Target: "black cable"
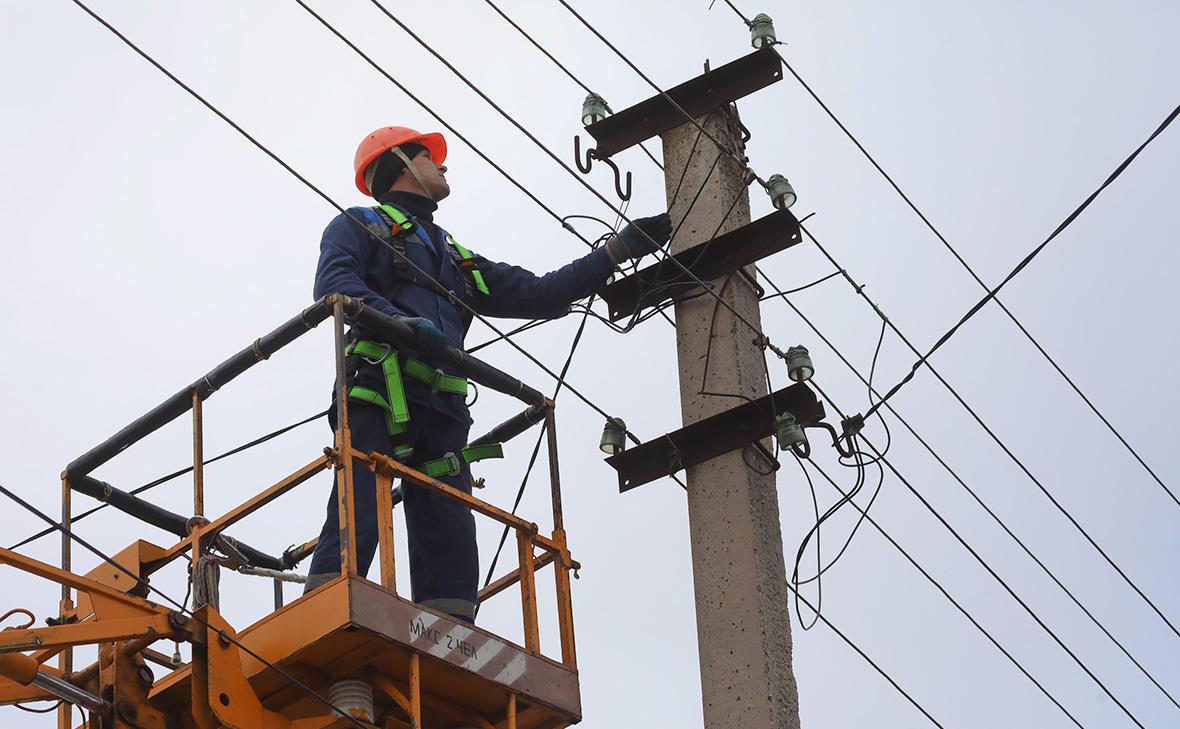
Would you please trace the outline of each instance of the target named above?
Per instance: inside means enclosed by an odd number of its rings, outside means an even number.
[[[906,376],[885,394],[881,401],[867,412],[866,417],[872,414],[881,403],[889,399],[914,377],[919,368],[970,319],[990,301],[1001,289],[1024,269],[1041,251],[1063,231],[1111,184],[1120,176],[1141,152],[1173,122],[1180,113],[1179,104],[1145,141],[1112,172],[1101,185],[1084,200],[1049,236],[1018,263],[997,286],[991,289],[953,326],[923,355],[915,362]],[[1180,505],[1180,500],[1172,493],[1173,499]]]
[[[802,582],[799,578],[799,569],[809,543],[812,538],[818,536],[824,523],[859,494],[865,482],[865,471],[862,467],[857,470],[856,480],[853,487],[822,514],[805,534],[801,541],[796,553],[793,570],[789,582],[796,587],[820,578],[827,569],[817,569],[817,574],[808,580]],[[814,620],[809,624],[803,620],[802,616],[798,609],[798,601],[796,601],[796,611],[800,621],[800,626],[806,631],[815,625]],[[843,554],[855,533],[855,527],[837,558]],[[867,507],[862,513],[867,513]]]
[[[0,485],[0,492],[19,505],[74,541],[105,562],[131,578],[136,584],[157,595],[175,607],[183,614],[207,628],[216,632],[220,639],[230,642],[249,655],[287,680],[289,684],[301,689],[310,696],[340,715],[361,729],[365,729],[365,724],[345,712],[329,700],[278,666],[270,662],[247,647],[234,637],[210,624],[152,585],[146,580],[135,574],[73,532],[65,525],[54,520],[2,485]],[[79,0],[72,0],[105,25],[103,21],[95,15]]]
[[[976,560],[1042,628],[1124,713],[1134,723],[1142,729],[1147,729],[1130,711],[1057,635],[1044,621],[1008,584],[920,493],[874,445],[870,440],[862,436],[861,438],[893,474]]]
[[[874,392],[873,381],[878,360],[881,351],[888,322],[883,319],[879,336],[871,363],[867,386],[868,390],[868,399],[870,408],[873,404]],[[877,416],[883,427],[886,437],[886,443],[882,453],[888,453],[892,443],[892,437],[887,422],[881,413],[878,411]],[[866,464],[876,463],[876,459],[870,459]],[[841,459],[841,465],[852,465],[850,464],[844,464]]]
[[[518,24],[513,20],[500,8],[490,0],[484,0],[493,10],[561,70],[569,78],[589,95],[596,95],[593,90],[576,76],[551,53]],[[664,167],[644,145],[640,142],[639,147],[656,166],[662,171]]]
[[[816,527],[815,532],[816,575],[803,581],[791,580],[796,589],[794,602],[796,614],[799,619],[800,627],[807,631],[816,624],[822,611],[822,576],[825,571],[822,567],[822,548],[821,531]],[[816,605],[813,611],[817,618],[807,628],[799,607],[800,601],[797,587],[812,581],[816,581]],[[799,466],[806,480],[813,505],[814,523],[818,527],[821,521],[816,490],[812,479],[801,458],[793,454],[796,462]],[[796,574],[798,570],[798,560],[795,566]]]
[[[29,713],[42,714],[47,714],[57,710],[64,702],[60,699],[47,708],[36,708],[16,703],[11,704],[13,707]]]
[[[943,725],[939,722],[886,672],[878,664],[853,642],[828,619],[817,611],[817,618],[821,621],[864,659],[884,678],[932,723],[941,729]],[[788,584],[788,588],[795,596],[800,598],[809,609],[814,609],[806,598],[802,598],[795,589]]]
[[[885,408],[896,418],[936,461],[972,498],[984,511],[1023,551],[1073,603],[1131,662],[1145,676],[1179,709],[1180,704],[1156,678],[1141,664],[1127,648],[1080,600],[1007,524],[916,430],[892,405],[886,403]],[[781,298],[864,385],[869,385],[869,381],[852,363],[815,325],[789,298]],[[763,272],[763,276],[772,287],[778,288]]]
[[[965,607],[948,592],[946,588],[913,558],[907,550],[903,547],[870,516],[854,502],[850,502],[853,507],[865,514],[864,518],[870,524],[933,586],[1005,657],[1080,729],[1085,728],[1075,716],[1010,653]],[[813,460],[807,461],[843,498],[846,494],[829,474]],[[787,589],[793,589],[789,584]]]
[[[875,502],[882,489],[884,480],[884,470],[878,459],[863,460],[863,465],[876,465],[878,470],[878,479],[873,494],[861,512],[859,517],[835,556],[825,565],[817,570],[817,574],[797,582],[797,585],[803,585],[814,581],[819,582],[821,576],[834,566],[847,550],[855,536]],[[818,544],[820,533],[818,529],[815,536],[818,550]],[[796,456],[801,463],[807,459]],[[862,458],[867,455],[857,451]]]
[[[291,424],[222,453],[203,462],[202,466],[211,464],[267,442],[303,425],[310,423],[326,416],[330,411],[326,410],[292,424]],[[191,465],[153,480],[130,491],[131,495],[137,495],[169,481],[194,471]],[[54,529],[50,527],[22,540],[8,549],[15,551],[22,546],[53,533]],[[104,502],[71,518],[70,525],[105,508],[110,505]]]
[[[1180,631],[1162,611],[1109,555],[1047,488],[965,400],[931,363],[926,362],[925,366],[1004,452],[1025,474],[1051,503],[1074,527],[1118,574],[1179,638]],[[889,326],[904,344],[917,355],[919,351],[909,339],[881,310],[864,291],[864,287],[858,284],[845,272],[846,278],[857,293]],[[811,232],[804,226],[800,226],[804,233],[836,268],[842,268]],[[885,403],[884,397],[866,412],[871,413]],[[787,302],[798,313],[798,308]]]
[[[987,290],[987,285],[982,279],[889,174],[782,55],[778,50],[774,49],[784,66],[889,184],[905,203],[922,221],[980,286]],[[995,302],[1008,317],[1090,409],[1162,489],[1180,506],[1180,498],[1158,475],[1064,370],[1006,305],[996,297]],[[751,22],[732,2],[726,0],[726,4],[750,27]]]
[[[802,286],[773,294],[769,294],[762,297],[759,301],[766,301],[799,292],[820,284],[832,278],[840,275],[842,271],[836,271]]]
[[[535,464],[538,458],[540,447],[547,434],[547,428],[543,427],[539,433],[516,495],[510,513],[515,515],[521,503]],[[567,374],[579,344],[589,315],[584,314],[573,339],[566,359],[561,372],[563,378]],[[489,565],[485,578],[484,587],[490,584],[496,566],[510,531],[510,527],[505,525],[498,543],[497,548]],[[559,381],[555,388],[553,399],[555,402],[560,392],[563,382]],[[480,606],[476,605],[476,616]]]
[[[897,477],[936,518],[1034,620],[1115,703],[1141,729],[1145,728],[1086,665],[1076,655],[1003,579],[959,534],[900,473],[868,439],[861,434],[856,437],[862,439],[872,449],[878,460],[884,462]],[[841,410],[814,380],[810,382],[823,399],[839,412]]]
[[[554,321],[553,319],[534,319],[507,332],[469,348],[464,349],[469,354],[473,354],[491,345],[549,322]]]

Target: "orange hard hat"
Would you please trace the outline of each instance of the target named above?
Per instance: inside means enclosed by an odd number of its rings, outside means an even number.
[[[368,166],[388,150],[409,143],[417,143],[426,147],[435,163],[442,164],[446,157],[447,148],[444,137],[438,133],[428,133],[424,134],[409,128],[397,126],[391,126],[378,129],[366,136],[361,142],[357,149],[354,160],[355,181],[358,189],[368,197],[372,194],[365,182],[365,172]]]

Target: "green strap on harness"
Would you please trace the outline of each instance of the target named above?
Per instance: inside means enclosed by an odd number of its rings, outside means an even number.
[[[387,394],[383,395],[369,388],[354,386],[347,392],[350,398],[376,405],[384,411],[388,430],[391,436],[404,435],[410,416],[402,379],[402,372],[431,386],[432,391],[463,395],[467,395],[467,382],[464,378],[448,375],[417,360],[406,358],[404,366],[398,367],[398,356],[390,345],[367,340],[356,340],[345,348],[345,355],[357,354],[372,363],[381,365],[385,379]],[[458,455],[450,453],[420,465],[416,468],[432,478],[460,474],[463,463],[470,464],[487,458],[503,458],[502,444],[497,443],[465,447]],[[403,445],[395,451],[395,459],[405,462],[411,457],[413,450],[409,445]]]
[[[503,458],[503,449],[501,443],[494,443],[475,446],[468,446],[461,450],[458,456],[452,452],[438,459],[432,460],[415,467],[421,472],[432,478],[457,475],[461,472],[462,463],[470,464],[480,460],[491,458]]]
[[[393,222],[395,226],[406,232],[412,231],[416,223],[395,207],[385,204],[374,207],[385,213]],[[481,271],[475,268],[465,269],[469,273],[477,291],[485,295],[489,295],[490,291],[485,281]],[[473,259],[474,255],[471,251],[460,244],[448,233],[447,242],[454,247],[464,261]]]
[[[468,392],[468,384],[465,378],[445,374],[441,370],[432,368],[428,365],[412,358],[406,358],[403,368],[404,373],[408,376],[413,378],[430,386],[432,392],[443,392],[466,396]]]
[[[376,207],[385,212],[394,222],[394,223],[404,231],[412,231],[415,226],[414,222],[411,220],[399,210],[389,205],[382,204]]]
[[[468,395],[468,384],[465,378],[446,374],[420,361],[407,357],[400,368],[397,354],[390,345],[368,340],[357,340],[346,346],[345,355],[358,354],[372,364],[381,364],[387,390],[384,394],[362,386],[353,386],[347,394],[350,398],[376,405],[384,411],[389,434],[393,436],[404,434],[410,416],[402,378],[403,373],[430,386],[432,392],[441,392],[464,396]]]
[[[469,271],[477,290],[481,293],[486,295],[491,294],[482,275],[482,272],[475,268],[471,268]],[[464,260],[471,260],[474,256],[469,250],[460,244],[448,233],[447,241],[457,250]]]
[[[349,344],[345,351],[345,355],[358,354],[373,364],[381,364],[386,386],[386,395],[361,386],[354,386],[349,391],[348,397],[378,406],[385,412],[386,424],[390,435],[399,435],[405,432],[409,417],[409,411],[397,358],[391,346],[366,340],[359,340]]]

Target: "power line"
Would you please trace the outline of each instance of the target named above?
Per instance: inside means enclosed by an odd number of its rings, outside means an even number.
[[[285,679],[292,686],[299,688],[325,706],[350,721],[358,727],[365,729],[365,725],[283,669],[267,660],[241,643],[238,639],[212,625],[152,585],[146,580],[135,574],[106,554],[93,546],[86,540],[73,533],[68,527],[56,521],[27,502],[5,487],[0,484],[0,492],[22,507],[85,548],[90,552],[129,577],[138,585],[157,595],[175,607],[180,612],[218,634],[219,638],[231,643]],[[106,25],[105,21],[91,11],[79,0],[72,0],[90,15]]]
[[[1006,649],[963,605],[950,594],[945,587],[914,559],[911,554],[894,539],[889,533],[885,531],[869,513],[867,508],[861,509],[849,496],[814,460],[808,458],[807,462],[828,481],[841,496],[841,501],[849,503],[861,514],[861,518],[869,523],[979,631],[985,637],[1027,678],[1080,729],[1085,729],[1078,719]]]
[[[943,725],[936,720],[927,710],[877,663],[866,653],[854,643],[825,616],[816,611],[817,617],[821,621],[868,663],[933,724],[941,729]],[[796,596],[810,609],[815,610],[806,598],[799,596],[797,590],[788,583],[787,588]]]
[[[941,232],[917,206],[892,177],[792,66],[777,48],[772,48],[784,66],[889,184],[905,203],[921,220],[981,287],[987,290],[988,286]],[[996,297],[995,302],[1021,332],[1134,458],[1175,503],[1180,507],[1180,498],[1159,476],[1048,352],[1006,305]],[[732,2],[726,0],[726,4],[749,26],[751,22]]]
[[[871,415],[881,403],[889,399],[914,377],[918,369],[970,319],[990,301],[1009,282],[1017,275],[1053,240],[1063,231],[1111,184],[1117,179],[1143,150],[1170,125],[1180,113],[1180,106],[1178,104],[1150,136],[1108,176],[1104,182],[1081,203],[1049,236],[1014,267],[1004,279],[983,297],[923,355],[915,362],[906,376],[885,394],[881,401],[867,412],[866,416]]]
[[[1120,709],[1134,723],[1142,729],[1147,729],[1089,668],[1052,630],[1044,621],[995,571],[979,554],[913,486],[898,470],[874,445],[870,440],[862,435],[861,437],[883,463],[955,538],[977,561],[1041,627]]]
[[[202,462],[202,465],[209,465],[216,462],[262,444],[301,426],[315,421],[326,416],[330,412],[326,410],[284,427],[236,447]],[[134,489],[128,493],[136,495],[191,472],[195,469],[191,465],[160,477]],[[49,527],[13,545],[9,549],[14,551],[27,544],[55,532],[54,527]],[[71,525],[90,515],[107,507],[109,503],[104,502],[71,518]]]
[[[925,362],[926,367],[952,395],[1001,449],[1025,474],[1053,505],[1091,545],[1099,554],[1179,638],[1180,631],[1162,611],[1113,559],[1041,481],[978,414],[930,362]],[[908,338],[864,291],[864,286],[856,283],[846,272],[845,277],[853,288],[897,335],[906,346],[917,355],[918,350]],[[803,232],[829,260],[835,266],[844,270],[805,225],[800,227]],[[865,413],[870,415],[888,401],[888,397],[883,397]]]
[[[493,9],[496,13],[546,57],[577,85],[583,89],[588,95],[597,95],[590,87],[574,74],[540,43],[535,39],[491,0],[483,0],[487,5]],[[664,167],[644,145],[640,142],[639,147],[656,166],[662,171]]]
[[[992,519],[1084,614],[1131,662],[1145,676],[1179,709],[1180,705],[1167,689],[1152,675],[1110,631],[1000,517],[964,480],[891,404],[886,404],[886,408],[911,434],[936,461],[972,498]],[[783,300],[823,341],[862,383],[871,388],[871,383],[792,301],[783,296]],[[778,288],[763,272],[759,271],[772,287]],[[874,388],[873,393],[879,395]]]

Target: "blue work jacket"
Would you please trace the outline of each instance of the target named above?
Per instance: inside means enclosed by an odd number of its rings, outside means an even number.
[[[405,204],[406,197],[386,201],[415,221],[415,236],[406,237],[405,251],[408,258],[439,282],[443,289],[484,316],[510,318],[557,318],[568,312],[569,305],[601,288],[615,268],[603,246],[555,271],[539,276],[521,267],[492,261],[475,253],[474,260],[486,283],[488,294],[469,290],[462,272],[447,248],[447,232],[431,223],[429,211],[435,206],[425,198],[412,196],[426,206]],[[323,233],[314,285],[314,298],[336,293],[363,300],[366,305],[389,315],[428,318],[443,332],[452,348],[464,349],[464,340],[473,316],[437,289],[397,279],[398,257],[378,239],[390,229],[377,213],[370,208],[354,207],[331,221]],[[471,423],[464,397],[455,394],[431,393],[428,385],[403,377],[407,400]],[[350,372],[349,386],[358,384],[384,393],[385,387],[380,368],[357,362]],[[360,339],[380,339],[354,325],[349,337]],[[413,214],[414,208],[427,219],[425,223]],[[421,359],[414,351],[402,351],[407,355]],[[446,374],[458,374],[444,366]]]

